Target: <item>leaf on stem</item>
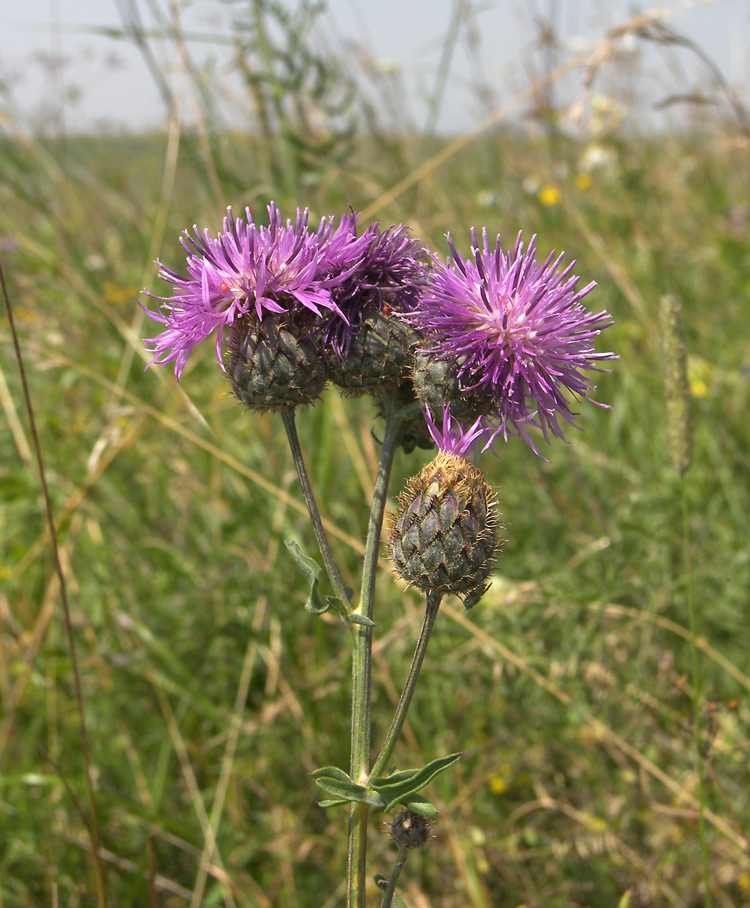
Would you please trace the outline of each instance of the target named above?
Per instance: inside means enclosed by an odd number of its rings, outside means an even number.
[[[310,585],[310,593],[304,609],[312,615],[321,616],[332,608],[344,621],[350,621],[351,617],[339,599],[334,597],[327,597],[323,600],[318,590],[319,578],[323,569],[315,560],[304,554],[297,543],[293,540],[285,540],[286,547]]]
[[[401,798],[399,804],[407,808],[412,812],[428,819],[435,819],[437,815],[437,809],[434,805],[421,795],[417,793]]]
[[[373,628],[378,624],[368,617],[358,613],[350,613],[345,616],[345,620],[349,623],[363,626]]]
[[[415,813],[428,818],[434,818],[437,813],[436,807],[417,793],[434,779],[437,775],[456,763],[463,754],[456,753],[433,760],[424,767],[394,772],[388,776],[371,779],[367,786],[353,782],[345,771],[335,766],[328,766],[316,770],[311,774],[314,780],[332,799],[320,802],[320,806],[326,807],[339,806],[353,802],[364,803],[371,807],[388,811],[399,805],[407,807]]]
[[[364,803],[375,808],[383,808],[385,804],[384,799],[376,791],[352,781],[347,773],[337,767],[330,766],[319,769],[312,773],[313,779],[326,793],[333,796],[335,800],[322,802],[320,806],[332,806],[353,802]]]
[[[455,753],[434,760],[422,768],[404,770],[395,772],[386,777],[379,777],[371,780],[370,784],[373,789],[380,794],[386,802],[386,810],[390,810],[398,804],[402,803],[419,813],[419,803],[429,810],[433,806],[419,799],[413,799],[414,795],[432,781],[437,775],[456,763],[463,754]],[[416,801],[417,807],[413,806],[412,801]]]

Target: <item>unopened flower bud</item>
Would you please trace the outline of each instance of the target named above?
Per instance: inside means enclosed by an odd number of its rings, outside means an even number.
[[[481,470],[462,456],[441,450],[409,483],[399,498],[401,509],[394,523],[390,541],[391,555],[395,569],[403,579],[427,593],[453,593],[462,598],[467,609],[477,603],[488,587],[487,579],[495,560],[499,546],[497,538],[496,499]]]
[[[431,823],[429,819],[406,808],[393,818],[389,832],[391,838],[401,852],[405,852],[424,847],[430,838]]]

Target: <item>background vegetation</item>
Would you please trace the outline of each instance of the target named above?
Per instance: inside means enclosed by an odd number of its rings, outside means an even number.
[[[247,50],[246,86],[262,125],[253,137],[233,134],[211,119],[211,103],[193,74],[202,117],[187,133],[175,115],[163,135],[42,139],[11,129],[0,144],[0,252],[28,371],[69,592],[88,729],[108,906],[340,906],[347,822],[342,811],[321,811],[309,772],[348,759],[348,650],[340,625],[304,613],[305,590],[282,543],[289,536],[314,549],[279,420],[248,415],[231,396],[209,345],[193,356],[179,387],[169,371],[145,370],[140,338],[157,332],[134,301],[143,285],[156,290],[154,258],[181,269],[180,230],[195,223],[217,231],[225,206],[309,205],[315,218],[353,206],[385,224],[403,222],[443,254],[447,229],[465,252],[470,225],[486,225],[510,244],[519,228],[578,259],[577,272],[600,283],[590,302],[615,316],[604,345],[622,356],[596,395],[613,409],[584,408],[584,432],[549,450],[548,464],[514,440],[482,464],[501,494],[506,543],[490,593],[470,614],[453,600],[442,611],[398,760],[405,767],[460,749],[465,757],[429,791],[441,810],[430,847],[409,860],[403,892],[411,908],[704,905],[680,481],[667,456],[657,310],[662,293],[674,293],[684,304],[695,422],[694,463],[685,483],[704,690],[700,710],[711,899],[717,906],[750,906],[748,600],[750,584],[750,385],[747,322],[750,288],[748,132],[740,108],[718,105],[683,129],[644,135],[620,128],[616,98],[594,107],[600,122],[572,137],[542,91],[530,91],[530,120],[523,128],[498,118],[478,134],[451,139],[387,132],[335,66],[320,66],[294,20],[279,18],[272,5],[254,3],[236,41]],[[0,907],[96,904],[81,736],[56,579],[8,321],[0,326],[0,579]],[[380,429],[367,400],[342,400],[331,391],[298,419],[310,470],[348,581],[355,587]],[[416,594],[400,591],[384,563],[380,584],[375,679],[376,736],[384,732],[408,664],[423,608]],[[371,831],[372,871],[388,872],[393,852],[377,821]],[[393,493],[430,457],[419,451],[396,458]]]

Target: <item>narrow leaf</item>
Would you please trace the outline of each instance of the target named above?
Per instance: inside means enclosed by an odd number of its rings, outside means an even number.
[[[400,771],[388,777],[371,780],[371,786],[382,795],[387,802],[386,810],[392,809],[396,804],[400,803],[423,788],[439,774],[455,764],[461,757],[462,753],[455,753],[432,761],[421,769]]]
[[[373,620],[364,615],[354,613],[345,615],[345,619],[348,623],[373,628],[378,625]]]
[[[311,773],[312,777],[316,782],[320,778],[329,778],[341,781],[351,782],[350,776],[343,770],[335,766],[326,766],[315,770]]]
[[[310,585],[310,594],[304,608],[308,613],[318,616],[332,609],[345,621],[348,616],[347,608],[348,603],[343,603],[336,597],[327,597],[324,602],[318,590],[319,578],[323,569],[315,560],[304,554],[297,543],[293,540],[285,540],[285,545]],[[344,592],[351,598],[353,592],[347,587]]]
[[[316,783],[328,794],[338,801],[349,803],[354,802],[365,803],[373,807],[382,807],[384,803],[383,798],[373,790],[362,785],[353,782],[348,774],[343,770],[334,766],[327,766],[314,771],[312,776]]]
[[[317,785],[338,801],[350,803],[352,802],[363,803],[375,808],[383,808],[385,803],[383,798],[376,792],[363,786],[350,781],[346,782],[325,777],[315,779]]]
[[[313,559],[304,554],[297,543],[293,540],[285,540],[285,545],[308,582],[310,587],[310,593],[304,609],[309,613],[315,615],[322,615],[331,607],[330,603],[323,602],[318,591],[318,579],[322,570],[319,564]]]

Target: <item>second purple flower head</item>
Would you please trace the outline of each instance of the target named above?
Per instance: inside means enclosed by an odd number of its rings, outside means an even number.
[[[426,337],[421,350],[429,360],[416,368],[417,390],[425,405],[437,408],[438,402],[451,401],[452,411],[463,420],[472,421],[479,415],[495,423],[496,434],[518,434],[536,449],[527,427],[538,426],[548,442],[550,435],[563,438],[560,421],[576,426],[570,398],[589,399],[596,386],[587,372],[600,371],[598,363],[616,358],[613,353],[596,353],[593,340],[613,322],[605,310],[593,315],[580,301],[596,286],[593,282],[577,290],[579,279],[571,273],[574,262],[562,268],[563,255],[550,254],[542,264],[536,260],[536,236],[525,251],[520,233],[512,252],[505,254],[498,238],[491,248],[485,228],[480,246],[475,229],[471,233],[473,258],[464,260],[448,237],[452,259],[446,264],[433,256],[433,270],[419,306],[405,317]],[[441,380],[438,389],[429,384],[436,373]]]

